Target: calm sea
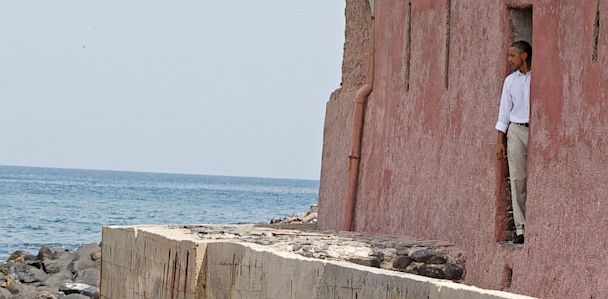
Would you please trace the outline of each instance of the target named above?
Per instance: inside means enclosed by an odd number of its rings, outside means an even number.
[[[319,181],[303,180],[233,177],[87,170],[0,166],[0,260],[5,260],[12,251],[25,249],[35,254],[41,246],[74,248],[80,245],[101,241],[101,227],[108,225],[220,223],[255,223],[276,217],[306,211],[317,199]]]

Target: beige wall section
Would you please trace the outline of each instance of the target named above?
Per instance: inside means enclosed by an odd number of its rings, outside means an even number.
[[[332,298],[459,299],[491,299],[508,298],[517,299],[532,298],[503,292],[486,290],[442,280],[357,265],[345,262],[312,259],[250,243],[228,242],[214,242],[199,240],[186,229],[170,228],[166,226],[137,226],[133,227],[108,227],[103,229],[101,293],[101,299],[153,298],[236,298],[240,299],[255,298]]]
[[[203,266],[206,244],[193,242],[192,237],[183,230],[171,229],[165,226],[150,226],[134,227],[104,227],[102,231],[102,261],[101,280],[103,291],[101,297],[109,299],[144,298],[202,298],[196,296],[196,285],[199,280],[199,273]]]

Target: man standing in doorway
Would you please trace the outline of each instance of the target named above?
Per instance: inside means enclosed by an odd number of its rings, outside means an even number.
[[[517,41],[512,44],[508,52],[508,60],[514,70],[505,80],[502,91],[498,120],[495,127],[498,132],[496,151],[497,158],[501,160],[507,157],[511,184],[511,196],[516,233],[515,243],[524,244],[524,233],[527,187],[526,188],[529,121],[530,107],[530,90],[532,47],[527,41]]]

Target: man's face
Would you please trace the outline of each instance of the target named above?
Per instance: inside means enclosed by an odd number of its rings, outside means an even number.
[[[513,69],[518,69],[522,66],[525,61],[527,57],[527,53],[524,52],[515,47],[510,47],[508,53],[508,61]]]

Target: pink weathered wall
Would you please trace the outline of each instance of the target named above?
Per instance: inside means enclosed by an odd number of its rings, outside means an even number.
[[[608,1],[600,0],[600,24],[597,62],[591,61],[597,0],[568,1],[558,0],[451,0],[448,47],[447,0],[375,0],[375,80],[365,116],[360,175],[354,222],[355,231],[436,239],[453,242],[467,253],[465,283],[546,298],[608,298],[608,195],[608,80],[608,17]],[[505,249],[498,244],[504,230],[504,211],[507,201],[502,180],[506,166],[496,161],[494,153],[496,138],[495,125],[502,83],[507,73],[506,56],[511,30],[507,7],[531,5],[533,9],[533,67],[526,236],[524,249]],[[342,87],[333,94],[327,106],[321,179],[319,226],[323,229],[338,229],[341,221],[350,143],[353,102],[356,90],[364,83],[371,27],[369,6],[367,0],[347,0],[347,22]],[[409,83],[407,79],[407,54],[408,2],[411,2],[411,51]],[[449,47],[449,64],[446,69],[446,53]],[[513,276],[509,283],[508,269],[512,269]]]

